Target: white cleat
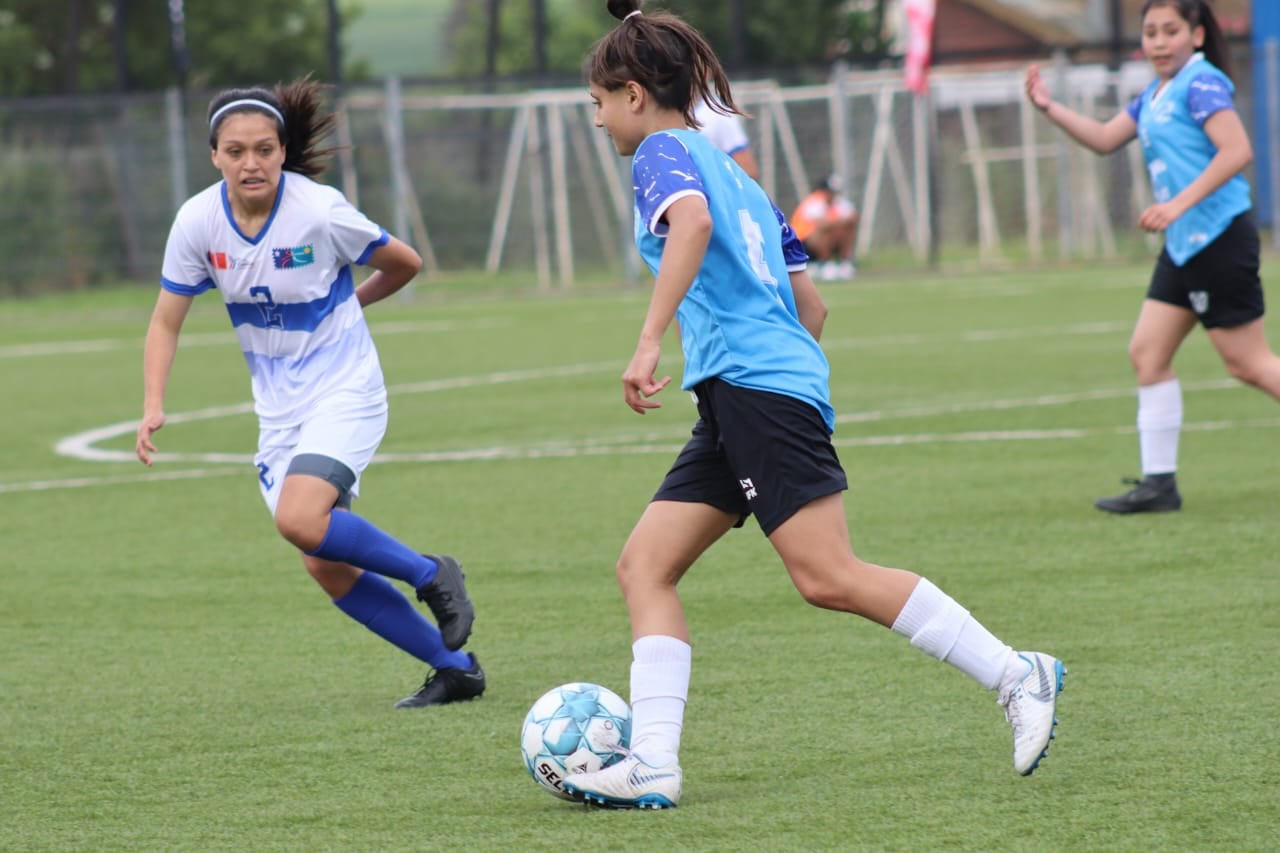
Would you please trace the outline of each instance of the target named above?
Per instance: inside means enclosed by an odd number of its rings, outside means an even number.
[[[1012,726],[1014,741],[1014,768],[1020,774],[1026,776],[1033,772],[1047,753],[1049,742],[1054,738],[1054,727],[1058,722],[1055,714],[1057,698],[1062,689],[1066,670],[1062,662],[1048,655],[1036,652],[1018,652],[1015,665],[1026,664],[1027,672],[1010,687],[1000,693],[998,702],[1004,709],[1006,719]]]
[[[677,761],[662,767],[652,767],[633,754],[603,770],[594,772],[570,774],[563,781],[564,790],[577,801],[606,808],[627,809],[660,809],[676,807],[680,799],[682,782],[682,771]]]

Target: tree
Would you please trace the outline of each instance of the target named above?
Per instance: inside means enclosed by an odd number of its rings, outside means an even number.
[[[665,0],[657,6],[676,12],[703,32],[726,65],[748,68],[811,67],[842,58],[857,62],[880,60],[888,51],[881,36],[875,3],[852,3],[847,0],[736,0],[730,3],[708,3],[703,0]],[[531,37],[537,30],[533,18],[539,2],[547,3],[547,32],[543,46],[547,71],[561,74],[578,72],[583,57],[595,41],[617,23],[600,0],[504,0],[501,23],[501,47],[497,62],[499,75],[529,74],[535,70],[538,46]],[[456,0],[452,42],[454,72],[463,76],[480,76],[487,20],[485,5],[467,0]]]
[[[239,3],[195,2],[185,3],[186,42],[192,65],[188,83],[201,88],[285,81],[311,72],[323,80],[329,73],[327,0],[255,0],[251,14]],[[11,0],[0,13],[0,96],[43,95],[78,91],[97,92],[115,90],[118,76],[112,49],[117,21],[113,0],[72,0],[71,5],[43,0]],[[156,91],[179,82],[170,49],[168,0],[128,0],[124,44],[130,88]],[[349,21],[356,13],[354,6],[344,7],[342,17]],[[361,76],[361,67],[347,65],[348,76]]]

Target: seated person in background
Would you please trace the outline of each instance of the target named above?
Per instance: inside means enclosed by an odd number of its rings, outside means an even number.
[[[833,174],[821,179],[810,194],[799,203],[790,220],[790,225],[808,253],[816,271],[814,277],[824,281],[847,280],[856,276],[853,253],[859,217],[856,207],[842,193],[843,184],[839,175]]]
[[[740,116],[736,114],[725,115],[714,110],[705,99],[698,102],[694,114],[700,125],[697,129],[714,145],[729,156],[754,180],[759,181],[759,167]]]

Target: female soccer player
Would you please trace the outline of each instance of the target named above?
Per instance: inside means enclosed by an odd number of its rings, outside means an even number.
[[[1142,475],[1126,493],[1096,500],[1097,508],[1114,513],[1174,511],[1183,504],[1175,482],[1179,436],[1183,419],[1182,392],[1171,362],[1183,341],[1199,321],[1231,375],[1280,399],[1280,359],[1271,351],[1263,328],[1264,300],[1259,274],[1260,238],[1251,213],[1250,189],[1241,171],[1252,159],[1251,145],[1233,103],[1226,42],[1209,4],[1201,0],[1147,0],[1142,9],[1142,48],[1157,77],[1126,109],[1104,123],[1073,111],[1052,99],[1036,65],[1026,72],[1026,92],[1032,103],[1076,141],[1099,154],[1111,153],[1137,137],[1143,147],[1155,201],[1137,220],[1144,230],[1165,232],[1165,240],[1129,343],[1129,357],[1138,378],[1138,426]]]
[[[136,454],[145,465],[152,465],[153,435],[165,424],[164,399],[182,325],[195,296],[215,287],[221,294],[248,364],[260,430],[255,463],[259,487],[281,535],[300,550],[307,571],[346,615],[435,669],[418,692],[398,703],[398,707],[418,707],[474,698],[485,690],[484,675],[474,656],[462,650],[475,616],[457,560],[449,556],[421,555],[349,510],[361,477],[386,431],[386,387],[362,308],[399,291],[422,265],[417,252],[366,218],[337,191],[314,181],[331,149],[318,149],[317,142],[333,128],[333,114],[320,114],[320,85],[306,79],[273,88],[228,89],[212,99],[208,114],[211,158],[223,179],[189,199],[178,212],[167,241],[159,296],[149,325],[144,352],[144,414],[137,431]],[[387,578],[407,582],[430,608],[440,628],[428,621]],[[351,264],[370,265],[375,271],[357,288],[353,282]]]
[[[805,601],[819,607],[857,614],[889,628],[998,693],[1014,734],[1014,767],[1021,775],[1032,773],[1049,745],[1065,667],[1049,654],[1013,651],[935,585],[913,573],[863,562],[851,549],[842,493],[848,483],[830,439],[834,424],[826,359],[818,342],[827,310],[805,268],[806,256],[777,208],[759,186],[691,126],[691,110],[713,87],[719,104],[736,109],[724,71],[702,35],[676,16],[641,14],[636,0],[609,0],[608,9],[623,22],[598,42],[585,64],[596,124],[609,134],[618,153],[633,158],[638,248],[657,278],[635,352],[622,378],[625,403],[640,415],[662,404],[653,399],[671,379],[656,379],[662,336],[676,318],[686,359],[683,386],[694,394],[699,417],[688,442],[632,531],[618,561],[617,576],[629,613],[634,641],[629,693],[634,717],[630,756],[603,771],[568,776],[564,787],[580,800],[604,806],[663,808],[677,806],[683,785],[678,753],[691,671],[691,646],[676,584],[705,550],[753,513]]]

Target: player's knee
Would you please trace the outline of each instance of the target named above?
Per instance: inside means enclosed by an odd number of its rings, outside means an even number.
[[[635,586],[639,573],[636,560],[625,550],[615,565],[615,575],[617,582],[625,597],[628,591]]]
[[[1262,381],[1265,372],[1262,364],[1254,361],[1230,358],[1224,358],[1224,365],[1227,371],[1232,377],[1241,382],[1253,386],[1258,386]]]
[[[793,584],[806,603],[823,609],[838,610],[844,609],[841,592],[829,574],[803,565],[789,565],[788,568]]]
[[[281,536],[305,553],[313,551],[319,547],[323,541],[328,525],[328,513],[318,517],[313,513],[295,508],[282,503],[277,509],[275,516],[276,527]]]

